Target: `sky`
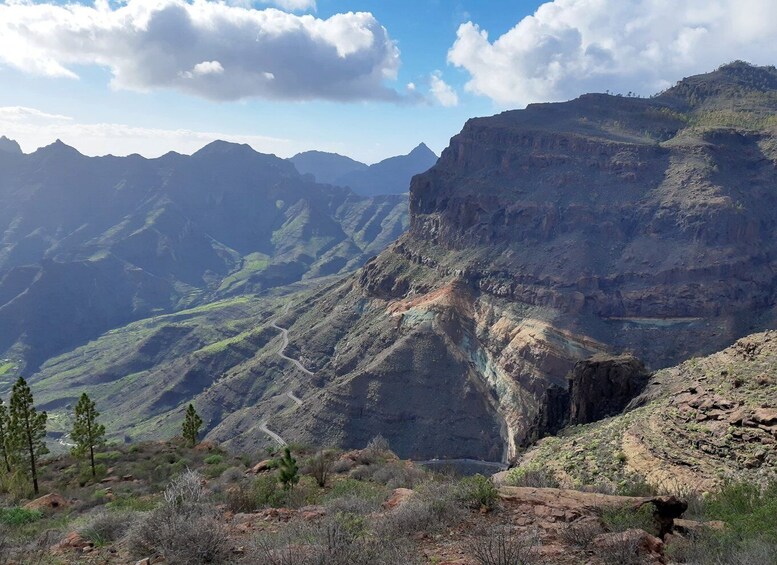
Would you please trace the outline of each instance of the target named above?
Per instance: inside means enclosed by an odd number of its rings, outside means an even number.
[[[368,163],[407,152],[423,141],[439,154],[469,118],[524,107],[529,103],[563,101],[594,90],[651,95],[690,75],[705,72],[738,58],[757,64],[777,64],[777,2],[773,0],[556,0],[549,2],[511,0],[100,0],[77,3],[49,0],[0,0],[0,134],[16,139],[27,153],[58,138],[89,155],[140,153],[151,158],[173,150],[189,154],[216,138],[249,144],[258,151],[286,157],[310,149],[341,153]]]

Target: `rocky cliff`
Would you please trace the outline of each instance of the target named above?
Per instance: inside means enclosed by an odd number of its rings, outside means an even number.
[[[314,430],[329,429],[344,443],[362,441],[367,433],[382,431],[402,445],[419,445],[407,438],[436,436],[435,449],[408,448],[402,455],[514,456],[538,410],[543,393],[553,384],[560,386],[576,362],[599,352],[631,352],[655,369],[722,348],[746,333],[775,323],[777,255],[777,70],[738,63],[684,81],[653,99],[642,99],[593,94],[562,104],[542,104],[468,122],[431,170],[414,178],[410,194],[411,230],[338,290],[337,305],[325,297],[294,312],[303,322],[292,329],[301,355],[320,369],[323,381],[309,413],[287,421],[294,433],[313,438]],[[461,391],[478,391],[479,413],[448,413],[448,394],[462,399]]]
[[[228,368],[178,395],[174,409],[195,398],[212,437],[246,450],[272,441],[260,424],[269,422],[287,440],[359,447],[380,432],[403,458],[464,457],[512,460],[531,437],[549,390],[567,389],[566,377],[578,362],[599,354],[633,353],[653,371],[725,347],[741,336],[775,325],[777,288],[777,70],[738,63],[688,79],[651,100],[592,94],[565,103],[532,105],[523,110],[470,120],[430,170],[413,178],[410,192],[411,230],[352,276],[294,296],[253,323],[262,340],[252,345],[245,334],[239,347],[230,347]],[[289,330],[285,355],[298,360],[310,375],[277,356],[284,344],[273,322]],[[134,379],[131,385],[151,389],[163,371],[152,367],[144,380]],[[76,351],[69,359],[52,363],[43,376],[53,378],[58,363],[73,368],[81,359]],[[163,413],[148,403],[143,413],[160,419]],[[291,390],[303,403],[291,402],[285,391]],[[194,347],[188,362],[197,367],[197,351]]]

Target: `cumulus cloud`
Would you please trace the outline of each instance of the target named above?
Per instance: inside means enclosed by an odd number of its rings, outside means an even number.
[[[0,133],[18,141],[27,153],[58,138],[88,155],[104,155],[108,146],[114,154],[123,155],[138,153],[150,157],[158,156],[172,150],[182,153],[190,153],[217,139],[239,143],[247,143],[260,152],[290,155],[306,147],[291,140],[255,135],[242,135],[233,133],[140,127],[117,123],[81,123],[71,117],[49,113],[31,107],[0,107]]]
[[[285,10],[295,11],[316,10],[316,0],[262,0],[262,3],[275,5]]]
[[[112,86],[121,89],[144,90],[170,88],[215,100],[234,100],[253,97],[292,100],[400,100],[401,94],[386,85],[386,81],[395,79],[400,61],[398,49],[385,28],[369,13],[343,13],[322,20],[311,15],[297,15],[270,8],[260,10],[204,0],[128,0],[113,7],[105,0],[97,0],[94,5],[17,2],[0,3],[0,63],[31,73],[45,76],[76,78],[77,65],[96,65],[110,68],[113,74]],[[315,5],[307,0],[283,0],[287,7]]]
[[[684,76],[712,70],[722,64],[738,58],[761,64],[772,64],[777,36],[777,3],[772,0],[652,0],[556,0],[544,4],[531,16],[526,17],[502,36],[491,41],[487,31],[470,21],[459,27],[456,40],[448,54],[448,62],[464,69],[471,75],[465,90],[489,97],[501,105],[524,105],[531,102],[568,99],[584,92],[606,90],[650,94],[665,88]]]
[[[433,72],[430,78],[430,90],[435,99],[443,106],[448,107],[453,107],[458,105],[459,99],[457,94],[454,89],[443,80],[441,71],[437,71]]]

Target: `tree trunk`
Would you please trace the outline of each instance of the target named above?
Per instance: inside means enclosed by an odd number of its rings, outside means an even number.
[[[30,428],[29,421],[29,417],[25,417],[25,425],[29,451],[32,477],[34,490],[34,494],[36,495],[39,493],[39,489],[35,457],[33,444],[32,439],[32,434]]]
[[[94,451],[93,446],[90,442],[89,450],[90,448],[90,454],[91,466],[93,478],[96,477],[95,461],[94,456]]]

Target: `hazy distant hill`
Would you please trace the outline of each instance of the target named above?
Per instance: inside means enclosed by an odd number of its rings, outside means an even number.
[[[437,156],[425,144],[421,143],[407,155],[392,157],[370,166],[337,154],[312,151],[296,155],[290,159],[301,173],[312,174],[317,181],[342,186],[347,186],[360,195],[369,196],[407,193],[412,177],[429,169],[437,160]]]
[[[334,153],[330,153],[318,151],[306,151],[308,152],[299,153],[289,159],[301,174],[312,174],[317,182],[329,184],[337,184],[337,180],[344,175],[356,171],[362,171],[368,169],[368,165],[345,156]]]
[[[406,197],[388,196],[373,199],[357,196],[346,188],[316,184],[302,177],[288,161],[253,151],[249,146],[216,141],[190,156],[171,153],[154,160],[138,156],[89,158],[59,141],[28,155],[14,150],[16,143],[3,139],[0,146],[12,149],[0,153],[0,356],[11,347],[13,355],[35,366],[47,357],[100,332],[156,312],[164,312],[211,297],[258,291],[316,275],[327,275],[355,268],[399,236],[407,225]]]

